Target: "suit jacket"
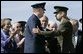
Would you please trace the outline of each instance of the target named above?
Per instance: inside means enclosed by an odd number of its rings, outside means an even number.
[[[42,29],[41,24],[39,19],[38,18],[34,13],[28,20],[26,24],[26,27],[24,32],[25,40],[24,49],[24,53],[43,53],[45,50],[44,43],[45,45],[45,40],[44,36],[32,33],[32,29],[35,28],[37,28],[37,25],[41,31]]]

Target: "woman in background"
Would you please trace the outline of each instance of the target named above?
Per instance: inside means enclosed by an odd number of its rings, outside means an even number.
[[[16,29],[15,31],[11,33],[10,31],[11,23],[12,19],[8,18],[5,18],[1,20],[1,53],[14,53],[16,51],[17,45],[15,41],[13,39],[14,35],[18,32],[17,31]]]

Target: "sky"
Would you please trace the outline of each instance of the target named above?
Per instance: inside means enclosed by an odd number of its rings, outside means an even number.
[[[56,19],[53,13],[55,11],[54,6],[64,6],[69,8],[67,16],[71,19],[75,19],[80,20],[78,19],[82,18],[82,1],[1,1],[1,19],[8,17],[12,19],[12,23],[19,21],[27,21],[32,14],[32,9],[31,5],[37,3],[46,2],[45,9],[46,9],[45,14],[49,19],[50,22],[56,22],[58,24],[59,23]],[[82,27],[81,24],[80,27]]]

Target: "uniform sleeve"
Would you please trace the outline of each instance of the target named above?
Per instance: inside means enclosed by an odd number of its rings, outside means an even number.
[[[37,34],[33,33],[32,30],[33,28],[37,28],[38,25],[36,24],[39,23],[35,20],[33,20],[32,22],[31,20],[31,24],[29,21],[29,26],[28,24],[30,32],[32,35],[33,36],[37,36]]]
[[[41,31],[41,35],[43,35],[47,37],[48,37],[52,36],[54,32],[52,31]]]
[[[51,35],[58,36],[62,35],[65,36],[63,35],[68,34],[68,32],[69,28],[67,23],[65,22],[61,24],[60,23],[59,29],[56,31],[41,31],[41,35],[47,36],[50,37]],[[71,27],[71,29],[72,29],[72,28]]]

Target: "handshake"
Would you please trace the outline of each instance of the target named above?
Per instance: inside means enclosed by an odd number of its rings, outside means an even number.
[[[41,31],[37,25],[37,28],[33,28],[32,31],[32,32],[36,34],[40,34],[43,35],[41,34],[45,35],[43,34],[47,35],[48,33],[48,35],[57,30],[54,28],[49,28],[48,27],[49,31]]]

